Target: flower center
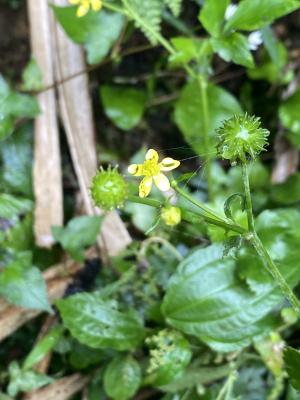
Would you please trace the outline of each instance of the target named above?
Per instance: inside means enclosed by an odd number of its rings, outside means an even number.
[[[146,176],[153,176],[157,175],[160,171],[160,170],[159,166],[157,162],[152,160],[145,160],[144,164],[143,165],[143,175]]]

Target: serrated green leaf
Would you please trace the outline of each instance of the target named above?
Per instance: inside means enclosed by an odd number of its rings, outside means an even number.
[[[133,88],[112,86],[105,85],[100,88],[100,95],[104,108],[105,114],[121,129],[126,131],[135,127],[140,121],[144,113],[146,102],[146,97],[144,92]]]
[[[115,400],[127,400],[133,398],[139,387],[141,383],[141,369],[139,364],[132,356],[128,355],[121,355],[113,359],[108,365],[105,371],[104,376],[104,387],[105,391],[109,397]]]
[[[77,17],[76,12],[77,7],[60,7],[52,6],[56,18],[62,26],[68,36],[77,43],[83,44],[87,52],[88,64],[94,64],[99,63],[107,55],[119,36],[124,25],[124,17],[118,13],[111,13],[104,10],[98,13],[90,12],[83,17],[79,18]]]
[[[64,325],[78,341],[92,348],[109,348],[121,351],[133,349],[140,344],[144,336],[144,328],[135,314],[127,312],[119,312],[109,301],[104,301],[96,294],[81,293],[65,299],[59,300],[56,303],[62,317]]]
[[[215,52],[217,52],[219,56],[227,62],[231,61],[236,64],[244,66],[250,68],[254,68],[254,61],[251,53],[249,49],[249,45],[248,40],[245,36],[239,33],[234,33],[222,37],[212,38],[212,46]]]
[[[299,0],[241,0],[236,11],[226,24],[225,28],[227,31],[232,29],[249,30],[254,30],[265,26],[273,22],[274,20],[300,8]]]
[[[70,253],[73,258],[78,261],[84,261],[84,249],[91,245],[95,242],[100,229],[101,224],[103,220],[103,217],[97,216],[81,216],[72,219],[67,225],[66,227],[52,227],[52,233],[55,240],[60,243],[63,248]]]
[[[205,131],[203,123],[204,119],[203,112],[203,106],[200,88],[197,82],[193,81],[184,86],[175,107],[175,121],[182,132],[186,140],[195,151],[202,157],[205,153],[205,149],[203,133]],[[236,114],[241,114],[241,108],[237,100],[228,92],[222,88],[213,84],[209,84],[207,88],[207,95],[209,115],[209,130],[211,155],[215,152],[216,140],[215,130],[221,125],[224,120],[229,118]]]
[[[169,8],[172,12],[174,16],[178,17],[180,13],[182,4],[182,0],[163,0],[164,2]]]
[[[186,333],[196,336],[218,351],[227,351],[236,350],[248,345],[253,338],[272,328],[272,319],[266,320],[271,309],[283,300],[283,296],[273,279],[264,269],[262,263],[252,249],[242,248],[236,261],[231,257],[222,257],[222,246],[213,245],[203,249],[196,250],[179,265],[178,270],[170,282],[163,303],[163,311],[169,323],[176,328]],[[258,234],[286,280],[292,288],[300,281],[300,271],[298,267],[298,246],[300,235],[300,213],[296,210],[264,211],[256,221],[256,227]],[[236,274],[240,274],[249,286],[245,286]]]
[[[254,296],[249,289],[242,286],[236,276],[236,265],[234,259],[230,257],[223,257],[223,245],[212,245],[204,249],[199,249],[194,252],[179,265],[177,272],[170,281],[163,303],[162,310],[169,324],[185,333],[196,336],[217,351],[225,352],[238,350],[249,345],[252,339],[270,329],[273,322],[265,318],[270,309],[281,299],[281,294],[267,293],[260,297]]]
[[[38,373],[34,371],[27,371],[21,369],[16,361],[13,361],[9,366],[9,371],[10,379],[9,384],[7,389],[9,396],[16,396],[20,392],[29,392],[54,382],[54,379],[46,375]]]
[[[22,76],[23,82],[22,86],[23,90],[30,91],[37,91],[41,89],[42,89],[43,85],[42,73],[35,59],[33,58],[32,58],[27,65],[24,70]]]
[[[19,252],[14,260],[3,269],[0,273],[0,294],[9,302],[15,305],[26,308],[51,312],[51,309],[49,304],[45,281],[39,269],[33,266],[32,265],[32,256],[30,252]]]
[[[222,31],[222,26],[224,22],[224,17],[227,6],[228,7],[230,0],[205,0],[204,4],[199,15],[200,21],[206,30],[213,36],[219,36]]]
[[[300,393],[300,378],[299,374],[300,368],[300,351],[297,350],[290,347],[287,347],[284,352],[284,359],[287,372],[291,381],[292,386]]]

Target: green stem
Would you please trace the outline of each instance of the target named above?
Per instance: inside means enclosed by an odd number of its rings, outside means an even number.
[[[237,372],[236,371],[232,371],[224,385],[221,389],[218,395],[216,400],[231,400],[232,398],[232,393],[234,384],[238,376]]]
[[[248,227],[249,231],[254,232],[255,232],[254,221],[251,196],[250,190],[249,179],[247,164],[246,160],[242,160],[242,176],[245,195],[246,201],[246,210],[248,222]]]
[[[226,221],[222,219],[216,219],[221,217],[219,217],[214,214],[213,213],[213,217],[208,216],[204,214],[197,213],[187,210],[182,209],[182,219],[188,222],[196,223],[202,220],[206,222],[220,227],[228,231],[232,231],[236,232],[240,234],[245,234],[246,232],[244,228],[238,225],[233,224]],[[131,202],[146,205],[160,209],[162,206],[161,202],[157,200],[148,198],[142,198],[135,196],[130,195],[127,200]],[[198,208],[200,204],[197,202]]]
[[[205,78],[201,75],[198,76],[198,81],[200,89],[201,100],[203,119],[203,126],[204,146],[206,170],[206,174],[208,186],[208,194],[210,199],[212,199],[212,175],[211,170],[212,168],[210,152],[209,127],[209,110],[208,105],[207,86],[207,82]]]
[[[292,290],[284,278],[276,265],[271,258],[268,252],[255,232],[251,232],[247,238],[253,246],[265,267],[273,277],[284,294],[289,301],[295,312],[300,316],[300,302],[293,292]]]
[[[104,5],[102,6],[110,10],[111,11],[120,13],[127,16],[128,17],[129,17],[129,13],[123,8],[119,7],[105,1],[102,4]]]

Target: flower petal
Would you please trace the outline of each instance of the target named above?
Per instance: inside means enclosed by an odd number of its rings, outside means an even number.
[[[130,164],[128,168],[128,172],[132,175],[136,176],[140,176],[143,175],[143,165],[141,164]]]
[[[80,0],[69,0],[69,3],[73,5],[78,5],[80,2]]]
[[[157,164],[158,160],[158,153],[153,149],[149,149],[146,154],[145,159],[147,160],[151,160],[149,161],[156,162]]]
[[[80,5],[79,6],[77,10],[77,14],[76,12],[77,17],[81,17],[85,16],[88,12],[89,10],[89,6],[84,3]]]
[[[102,1],[100,0],[91,0],[91,4],[92,10],[96,12],[97,11],[99,11],[102,7]]]
[[[170,189],[170,183],[168,179],[164,174],[160,173],[153,177],[155,185],[162,191],[166,191]]]
[[[163,171],[170,171],[176,168],[180,165],[180,161],[174,159],[169,157],[165,157],[159,164],[160,170]]]
[[[147,197],[151,190],[152,186],[152,177],[144,177],[141,182],[139,186],[139,196],[142,198]]]

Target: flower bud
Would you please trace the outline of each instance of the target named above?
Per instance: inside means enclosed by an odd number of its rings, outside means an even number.
[[[217,131],[219,141],[218,150],[222,158],[230,160],[233,163],[239,160],[241,161],[245,161],[247,156],[248,155],[254,158],[262,151],[267,143],[267,138],[269,134],[269,130],[261,128],[261,123],[259,118],[245,114],[246,115],[241,115],[235,116],[225,121],[221,127]]]
[[[91,195],[95,205],[104,210],[108,211],[113,209],[122,207],[127,197],[128,192],[128,188],[127,183],[123,177],[118,171],[117,168],[113,168],[112,169],[110,165],[106,171],[101,167],[92,180]]]
[[[181,221],[181,209],[177,207],[171,206],[170,207],[166,207],[162,208],[161,215],[161,217],[166,224],[170,226],[174,226],[180,223]]]

